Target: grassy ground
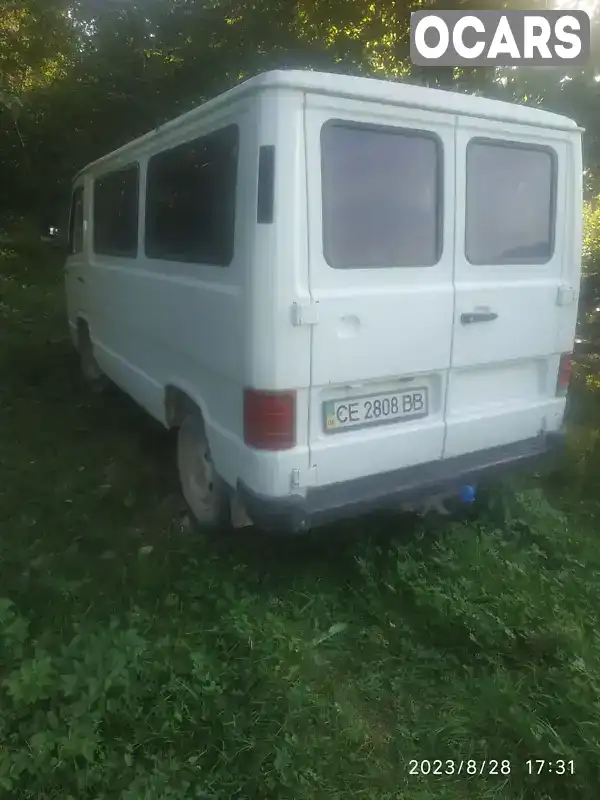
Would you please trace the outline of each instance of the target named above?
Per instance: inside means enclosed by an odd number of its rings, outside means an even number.
[[[234,545],[193,536],[183,524],[171,461],[171,440],[122,396],[92,397],[82,386],[66,334],[59,259],[50,252],[3,247],[0,268],[0,797],[73,800],[186,800],[190,798],[281,800],[525,798],[596,798],[600,781],[600,643],[598,633],[600,546],[597,540],[600,434],[589,421],[600,417],[593,383],[578,379],[570,453],[550,481],[510,495],[502,514],[492,509],[482,521],[436,528],[392,517],[374,518],[331,529],[302,540],[272,542],[250,534]],[[528,759],[554,761],[554,770],[528,775]],[[442,774],[413,774],[412,760],[419,762]],[[561,776],[556,761],[573,761]]]

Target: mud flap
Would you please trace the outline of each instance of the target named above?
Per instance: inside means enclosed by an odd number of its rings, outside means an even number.
[[[248,515],[238,492],[234,492],[231,498],[230,506],[231,522],[232,527],[237,530],[242,528],[252,526],[254,524]]]

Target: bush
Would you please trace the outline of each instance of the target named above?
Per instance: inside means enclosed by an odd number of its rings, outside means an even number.
[[[584,205],[583,222],[582,265],[582,278],[581,297],[579,307],[579,335],[588,342],[594,344],[600,340],[600,313],[596,310],[600,305],[600,196]]]

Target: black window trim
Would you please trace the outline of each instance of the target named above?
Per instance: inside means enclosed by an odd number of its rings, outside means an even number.
[[[468,140],[465,150],[465,193],[464,216],[464,253],[466,261],[471,265],[480,267],[495,266],[527,265],[540,266],[546,265],[554,258],[556,242],[557,211],[558,169],[558,155],[555,149],[549,145],[504,139],[486,136],[476,136]],[[474,143],[503,148],[542,152],[546,153],[550,156],[551,166],[550,226],[550,255],[542,260],[538,258],[525,258],[521,257],[490,261],[474,261],[469,258],[467,237],[468,231],[467,225],[468,199],[468,159],[469,149]]]
[[[68,241],[68,255],[70,256],[82,254],[85,248],[84,233],[85,210],[84,206],[85,198],[85,183],[78,183],[72,187],[69,214]],[[75,199],[79,191],[81,194],[82,222],[81,239],[81,250],[74,250],[75,232],[74,224],[75,222],[74,216],[75,210]]]
[[[138,259],[139,255],[140,203],[140,192],[141,174],[140,161],[137,159],[123,165],[97,175],[93,177],[91,196],[92,204],[92,230],[91,241],[92,251],[94,255],[102,257],[115,258],[126,258],[132,260]],[[134,170],[137,178],[136,183],[136,243],[135,254],[119,252],[103,253],[97,252],[95,248],[95,193],[96,183],[108,177],[129,170]]]
[[[194,131],[194,135],[181,141],[162,148],[152,153],[147,157],[145,165],[144,229],[143,252],[146,259],[152,261],[163,261],[171,263],[213,267],[217,269],[228,269],[235,259],[236,249],[236,235],[238,216],[238,187],[240,155],[241,130],[238,121],[231,121],[218,127],[200,132]],[[163,258],[150,255],[148,251],[147,219],[148,211],[148,177],[151,161],[156,157],[196,141],[222,132],[228,129],[235,130],[236,137],[235,142],[237,147],[236,164],[236,179],[234,195],[234,218],[232,252],[227,264],[216,264],[204,261],[195,261],[184,259]]]
[[[272,224],[274,220],[275,178],[275,162],[276,150],[275,145],[269,144],[259,146],[257,193],[257,216],[256,220],[258,224]]]
[[[330,268],[338,270],[356,270],[425,269],[437,266],[440,262],[444,251],[444,231],[445,209],[444,205],[445,189],[445,157],[443,140],[438,133],[430,129],[373,123],[359,122],[342,118],[332,118],[324,122],[320,130],[321,206],[323,210],[324,179],[323,181],[324,166],[323,132],[330,127],[343,127],[380,132],[387,132],[407,136],[429,139],[434,142],[436,149],[436,242],[435,262],[427,264],[360,266],[335,266],[331,261],[329,251],[329,244],[327,240],[324,214],[321,212],[321,240],[324,260]]]

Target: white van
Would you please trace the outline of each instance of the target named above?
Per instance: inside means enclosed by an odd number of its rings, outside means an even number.
[[[168,428],[178,428],[178,466],[184,495],[199,522],[219,526],[233,515],[237,526],[249,520],[264,529],[293,532],[379,507],[395,507],[453,494],[491,474],[532,462],[560,445],[579,295],[582,212],[581,130],[572,120],[538,109],[393,82],[305,71],[273,71],[254,78],[87,166],[74,180],[66,279],[70,331],[87,377],[98,384],[107,376]]]

